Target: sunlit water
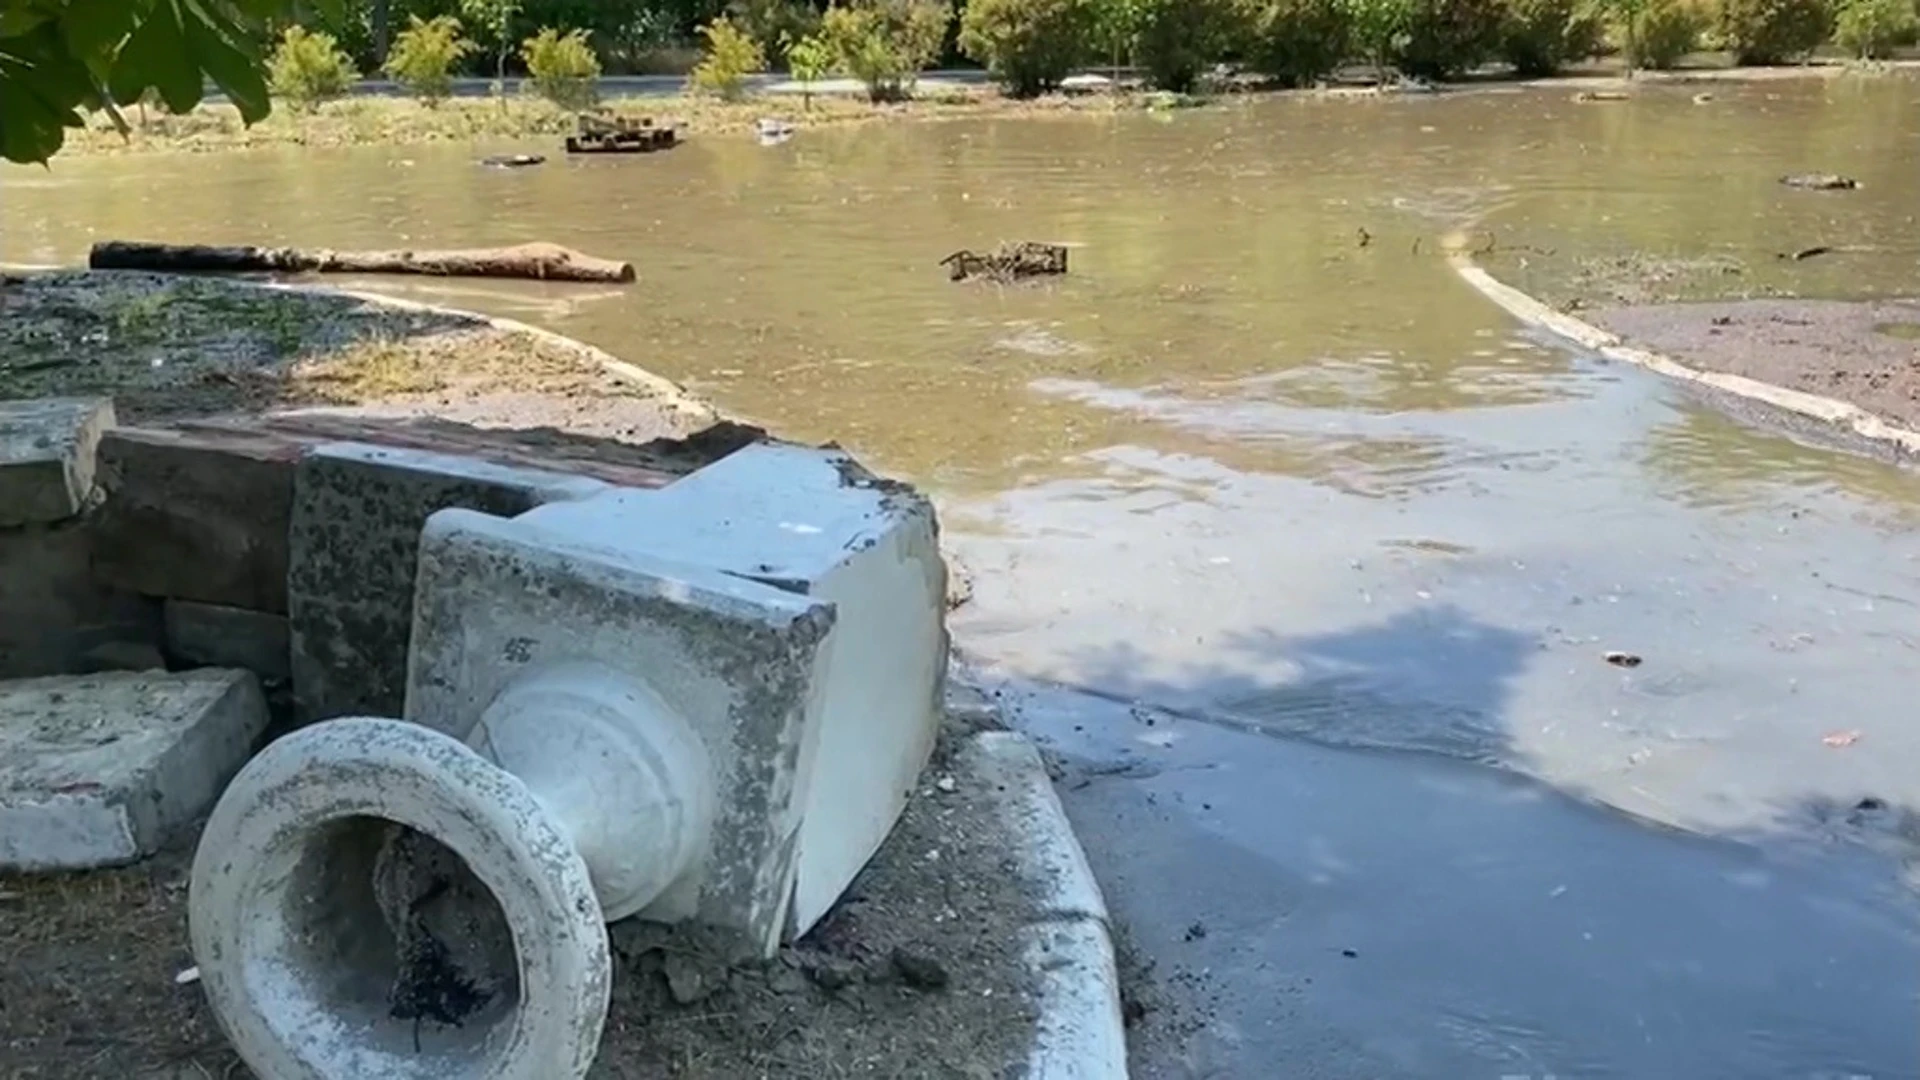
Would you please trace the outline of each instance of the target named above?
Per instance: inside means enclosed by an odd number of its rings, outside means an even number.
[[[978,592],[955,620],[959,647],[984,668],[1137,705],[1074,724],[1034,721],[1068,748],[1094,725],[1104,753],[1206,769],[1228,787],[1288,782],[1215,744],[1217,729],[1348,747],[1421,751],[1507,766],[1565,792],[1706,834],[1795,850],[1853,838],[1905,858],[1908,806],[1920,806],[1920,728],[1907,718],[1920,646],[1920,478],[1741,427],[1642,372],[1611,367],[1523,333],[1449,274],[1435,239],[1461,226],[1497,246],[1518,283],[1564,273],[1569,259],[1625,253],[1737,260],[1749,270],[1724,288],[1847,295],[1920,293],[1920,80],[1843,78],[1735,87],[1649,89],[1634,103],[1578,104],[1565,92],[1485,93],[1406,101],[1274,101],[1172,114],[889,125],[810,133],[778,147],[701,136],[669,154],[488,171],[470,146],[83,159],[0,174],[0,260],[70,263],[100,238],[356,247],[484,245],[542,238],[638,264],[634,288],[380,282],[375,287],[531,319],[612,349],[791,437],[835,441],[932,491]],[[1703,1014],[1686,1056],[1623,1050],[1594,1031],[1561,1046],[1559,1076],[1674,1075],[1708,1060],[1743,1063],[1712,1076],[1920,1075],[1920,1042],[1885,1019],[1912,1006],[1915,980],[1878,986],[1870,1022],[1802,985],[1796,1023]],[[1358,1059],[1414,1075],[1456,1075],[1461,1061],[1552,1064],[1556,1024],[1596,1007],[1587,998],[1502,1034],[1501,1003],[1408,1003],[1478,1015],[1429,1030],[1455,1057],[1372,1043]],[[1920,955],[1900,891],[1842,889],[1861,933],[1783,964],[1884,979],[1864,958]],[[1031,289],[953,285],[937,264],[951,250],[1025,238],[1073,244],[1071,275]],[[1518,865],[1553,875],[1563,858],[1535,839],[1460,875],[1485,897]],[[1776,178],[1799,171],[1846,172],[1864,185],[1844,195],[1792,191]],[[1256,815],[1224,831],[1249,851],[1289,832]],[[1774,255],[1817,243],[1849,248],[1843,256],[1800,263]],[[1672,1009],[1719,985],[1710,974],[1674,984]],[[1616,962],[1623,989],[1659,957]],[[1540,1050],[1522,1061],[1485,1049],[1504,1039]],[[1718,962],[1754,947],[1736,935],[1713,947]],[[1635,668],[1607,664],[1608,650],[1644,658]]]

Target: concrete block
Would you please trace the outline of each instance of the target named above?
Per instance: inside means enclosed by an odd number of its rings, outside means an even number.
[[[170,832],[203,814],[248,756],[268,717],[260,689],[250,672],[206,669],[187,673],[120,673],[40,678],[0,683],[0,869],[42,871],[122,864],[153,853]]]
[[[104,661],[114,652],[136,652],[159,643],[161,633],[159,601],[99,583],[89,571],[90,535],[85,517],[49,525],[32,525],[0,530],[0,679],[69,674],[123,665]]]
[[[337,442],[314,447],[296,471],[289,537],[288,607],[296,721],[302,723],[348,715],[398,716],[404,703],[417,555],[421,530],[430,515],[444,508],[462,508],[509,517],[553,500],[577,498],[607,489],[600,481],[426,451]]]
[[[825,648],[822,719],[802,747],[799,782],[805,794],[789,935],[798,937],[823,916],[888,835],[932,749],[940,718],[949,643],[944,622],[946,579],[933,507],[906,485],[877,479],[842,452],[765,443],[742,449],[660,491],[614,491],[585,501],[541,507],[518,520],[583,543],[614,547],[774,586],[833,606],[836,622]]]
[[[108,399],[46,398],[0,402],[0,527],[54,522],[76,515],[87,505],[94,487],[96,449],[103,432],[116,423],[112,406]]]
[[[119,428],[104,436],[100,446],[100,480],[106,496],[93,522],[93,572],[104,583],[133,592],[277,613],[286,612],[287,537],[295,464],[303,451],[299,444],[273,437]]]
[[[264,680],[285,680],[290,674],[289,620],[284,616],[238,608],[172,599],[164,605],[165,651],[179,666],[240,668],[251,671]]]
[[[574,838],[591,865],[608,868],[594,877],[608,919],[638,913],[663,922],[693,919],[736,935],[744,952],[772,955],[788,919],[805,794],[799,764],[823,706],[824,644],[835,622],[830,604],[698,565],[672,562],[641,551],[462,510],[434,514],[422,536],[406,716],[410,721],[493,750],[497,711],[506,702],[522,727],[541,712],[534,699],[545,697],[555,737],[568,738],[559,718],[569,714],[606,717],[592,726],[604,731],[630,702],[645,698],[699,740],[713,775],[674,781],[711,792],[712,824],[684,874],[637,909],[625,909],[609,878],[644,875],[645,845],[620,838],[634,824],[618,811],[625,792],[593,783],[591,770],[571,769],[566,774],[501,760],[535,790],[556,792],[543,800],[559,815],[604,822]],[[542,681],[582,667],[606,672],[601,676]],[[570,802],[598,809],[568,814]],[[608,690],[624,678],[634,690]]]

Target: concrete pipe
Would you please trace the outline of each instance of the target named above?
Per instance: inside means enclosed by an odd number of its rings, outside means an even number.
[[[192,870],[189,913],[191,943],[211,1008],[242,1058],[264,1080],[523,1080],[583,1078],[596,1052],[608,1005],[611,972],[605,922],[641,911],[696,872],[706,848],[716,802],[708,758],[699,740],[649,686],[602,666],[577,664],[536,671],[508,686],[478,719],[465,743],[415,723],[356,717],[318,723],[279,739],[250,761],[223,793],[202,835]]]

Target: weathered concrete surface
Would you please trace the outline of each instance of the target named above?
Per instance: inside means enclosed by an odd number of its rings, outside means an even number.
[[[93,567],[99,581],[129,591],[275,613],[287,612],[288,531],[295,465],[303,450],[296,442],[255,435],[117,428],[101,439],[99,471],[105,498],[92,523]]]
[[[610,989],[610,956],[589,872],[560,826],[525,785],[455,739],[410,723],[373,719],[345,719],[296,731],[272,743],[240,772],[210,817],[194,859],[189,898],[189,931],[208,1000],[238,1052],[259,1076],[337,1080],[362,1077],[525,1080],[582,1078],[597,1049]],[[427,1023],[402,1016],[388,989],[400,984],[430,988],[436,972],[442,980]],[[419,858],[395,863],[386,858],[398,838],[407,838]],[[446,994],[448,964],[464,988],[490,995]],[[419,949],[397,949],[395,940],[419,943]],[[440,870],[424,880],[413,871]]]
[[[803,746],[822,709],[823,646],[834,621],[831,605],[693,564],[674,562],[463,509],[435,513],[422,534],[406,717],[463,739],[503,690],[526,675],[558,662],[594,661],[646,683],[698,735],[713,763],[716,813],[710,849],[702,854],[686,890],[641,912],[661,920],[691,916],[739,936],[744,949],[769,956],[779,944],[792,892],[802,801],[799,767]]]
[[[165,651],[179,667],[202,666],[240,668],[251,671],[263,679],[285,680],[290,674],[289,619],[284,615],[169,598],[164,604]]]
[[[0,528],[58,521],[79,513],[91,498],[94,486],[95,454],[102,432],[114,425],[114,413],[110,400],[93,398],[50,398],[0,402]]]
[[[252,674],[243,671],[206,669],[188,673],[122,673],[41,678],[0,683],[0,868],[30,870],[74,869],[123,863],[153,852],[170,832],[203,812],[246,758],[267,720],[264,700]]]
[[[111,652],[129,647],[151,649],[161,640],[159,601],[97,582],[90,573],[88,521],[82,517],[50,525],[32,525],[0,530],[0,678],[22,678],[74,673],[101,667],[102,650]]]
[[[433,512],[454,506],[509,517],[551,500],[576,498],[605,489],[600,481],[425,451],[341,443],[318,446],[303,458],[296,473],[289,536],[288,600],[296,721],[306,722],[348,715],[398,716],[403,709],[420,530]]]
[[[878,480],[841,452],[766,443],[741,450],[657,492],[616,491],[582,502],[547,506],[525,515],[524,522],[592,544],[636,551],[785,589],[832,605],[836,620],[826,645],[821,724],[802,746],[798,783],[805,794],[790,935],[801,935],[826,912],[886,837],[933,746],[949,649],[944,620],[946,577],[932,506],[905,485]]]

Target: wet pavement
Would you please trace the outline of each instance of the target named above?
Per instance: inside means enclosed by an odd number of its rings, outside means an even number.
[[[1175,114],[889,125],[801,135],[774,149],[716,137],[634,163],[562,161],[510,174],[475,166],[480,153],[539,146],[374,148],[58,161],[50,172],[0,171],[0,260],[63,262],[103,238],[374,247],[549,240],[640,265],[633,290],[425,282],[372,283],[394,292],[526,318],[604,346],[794,438],[833,440],[933,491],[976,594],[954,619],[958,647],[1062,763],[1062,793],[1127,932],[1153,969],[1136,1062],[1141,1077],[1920,1078],[1920,927],[1908,866],[1920,853],[1920,734],[1904,705],[1920,655],[1920,476],[1750,429],[1642,371],[1615,368],[1522,333],[1449,274],[1435,240],[1455,227],[1486,237],[1503,278],[1542,289],[1626,252],[1740,267],[1662,288],[1848,295],[1915,292],[1910,234],[1920,197],[1920,80],[1835,79],[1716,89],[1709,105],[1672,86],[1627,103],[1579,104],[1554,90],[1399,101],[1269,101]],[[1074,244],[1069,277],[1038,289],[953,286],[936,264],[948,251],[1022,238]],[[1864,187],[1837,197],[1782,189],[1780,173],[1845,171]],[[1841,259],[1776,260],[1776,250],[1819,243],[1865,249]]]

